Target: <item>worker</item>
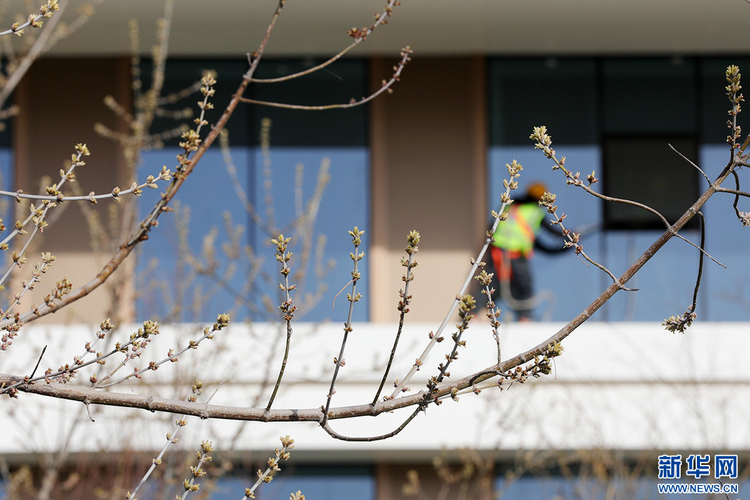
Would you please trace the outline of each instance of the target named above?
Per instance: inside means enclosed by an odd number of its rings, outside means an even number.
[[[495,275],[493,301],[500,297],[510,309],[515,311],[518,321],[530,321],[533,308],[535,304],[532,277],[529,262],[533,255],[535,248],[551,253],[561,252],[566,248],[561,244],[554,246],[545,243],[537,237],[542,226],[560,238],[560,234],[547,223],[543,224],[547,210],[537,204],[547,189],[542,182],[534,182],[529,187],[525,196],[506,207],[507,219],[499,223],[490,246],[491,261]]]

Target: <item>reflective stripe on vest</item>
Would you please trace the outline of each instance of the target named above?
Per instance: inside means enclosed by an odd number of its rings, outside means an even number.
[[[512,205],[508,213],[508,219],[499,223],[498,227],[493,236],[494,240],[493,245],[503,249],[520,252],[526,255],[532,253],[535,236],[539,230],[545,215],[545,210],[537,205],[532,203],[518,205]]]

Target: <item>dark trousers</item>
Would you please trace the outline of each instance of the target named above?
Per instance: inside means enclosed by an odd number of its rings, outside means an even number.
[[[518,319],[530,319],[532,311],[530,300],[534,295],[529,259],[523,255],[491,246],[492,263],[495,269],[495,279],[493,300],[500,299],[509,307],[516,312]]]

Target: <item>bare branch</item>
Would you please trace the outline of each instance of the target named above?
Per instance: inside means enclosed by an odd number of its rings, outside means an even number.
[[[289,276],[290,270],[288,263],[291,258],[291,252],[288,252],[288,244],[291,238],[285,238],[283,234],[279,234],[277,238],[272,240],[272,243],[276,245],[276,258],[281,264],[281,268],[280,273],[283,277],[284,283],[279,285],[284,294],[284,300],[279,307],[283,314],[283,318],[286,324],[286,345],[281,368],[280,368],[277,380],[265,410],[270,410],[272,406],[283,377],[288,360],[292,335],[293,331],[291,322],[296,308],[293,303],[290,292],[296,288],[295,285],[289,285]]]
[[[353,28],[349,31],[349,35],[354,37],[354,42],[337,54],[326,61],[316,66],[300,72],[282,77],[266,79],[258,79],[254,78],[250,81],[254,83],[275,83],[289,80],[309,74],[324,68],[338,60],[344,55],[359,44],[367,39],[367,38],[376,28],[382,24],[387,24],[387,17],[391,16],[393,11],[393,7],[401,5],[399,0],[389,0],[381,14],[376,17],[376,21],[368,28]]]
[[[361,294],[357,292],[357,283],[361,278],[361,274],[358,269],[359,261],[363,259],[366,253],[358,251],[361,244],[361,236],[365,233],[356,226],[348,233],[351,237],[354,248],[354,252],[350,254],[353,264],[353,269],[351,273],[352,279],[351,281],[352,285],[351,293],[347,294],[347,298],[349,305],[347,320],[344,326],[343,336],[338,357],[334,358],[335,367],[326,401],[324,408],[322,425],[325,425],[332,398],[335,393],[335,385],[340,368],[346,363],[343,358],[349,333],[353,330],[352,325],[352,321],[354,306],[361,298]]]
[[[392,92],[391,86],[399,80],[402,71],[406,64],[411,60],[410,55],[412,52],[408,46],[401,51],[402,58],[398,65],[394,68],[395,71],[391,79],[387,81],[383,81],[382,87],[372,94],[357,101],[353,99],[348,103],[344,104],[336,104],[316,106],[300,105],[261,101],[242,97],[241,101],[245,103],[274,107],[288,109],[314,111],[318,111],[334,109],[346,109],[356,107],[366,103],[376,98],[384,92]]]
[[[676,153],[686,161],[700,172],[708,183],[710,184],[711,182],[710,178],[707,175],[700,167],[675,148],[670,144],[668,143],[669,147]]]
[[[398,305],[399,315],[399,320],[396,334],[387,365],[378,389],[371,404],[375,404],[379,398],[390,371],[396,352],[404,324],[405,316],[409,311],[409,307],[412,297],[409,293],[409,286],[414,277],[412,273],[413,268],[417,266],[415,256],[418,251],[418,244],[420,240],[420,234],[416,231],[411,231],[407,238],[407,246],[405,250],[408,255],[408,260],[402,259],[401,265],[406,268],[406,272],[402,278],[404,282],[404,288],[399,291],[401,298]]]

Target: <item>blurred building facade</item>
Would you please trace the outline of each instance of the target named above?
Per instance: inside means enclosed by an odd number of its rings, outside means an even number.
[[[362,300],[353,311],[360,328],[383,339],[362,349],[378,352],[362,363],[382,367],[395,326],[406,235],[413,229],[421,234],[409,321],[408,360],[412,360],[448,310],[484,240],[491,210],[499,208],[507,164],[516,158],[524,167],[518,190],[540,179],[556,194],[568,227],[584,229],[583,249],[618,276],[664,231],[657,219],[606,205],[569,185],[528,139],[534,126],[545,125],[568,168],[585,176],[595,170],[601,193],[636,199],[657,208],[673,222],[708,185],[698,170],[670,149],[669,143],[714,178],[728,159],[724,70],[730,63],[749,68],[750,56],[742,28],[750,10],[743,1],[630,2],[625,6],[584,0],[556,3],[425,0],[404,2],[389,21],[341,61],[311,75],[287,82],[251,84],[248,96],[263,101],[313,105],[345,103],[376,91],[393,73],[401,46],[410,45],[415,53],[393,91],[359,108],[315,112],[242,105],[228,124],[231,165],[217,145],[207,155],[180,192],[175,220],[163,219],[134,261],[133,299],[123,304],[123,317],[134,323],[153,316],[186,324],[213,321],[218,313],[232,309],[237,320],[272,321],[264,306],[255,311],[246,303],[274,297],[277,276],[268,229],[291,232],[320,185],[321,165],[328,178],[311,230],[314,234],[298,319],[334,338],[348,312],[345,297],[333,298],[351,279],[349,229],[363,228]],[[457,430],[468,417],[455,409],[442,429],[438,408],[430,408],[431,423],[373,448],[326,445],[314,429],[299,434],[299,477],[339,486],[319,494],[332,498],[398,498],[409,468],[418,468],[428,489],[443,484],[429,463],[444,448],[477,448],[494,466],[485,496],[508,488],[512,474],[520,474],[505,498],[530,498],[551,493],[570,497],[587,466],[582,454],[605,453],[614,464],[643,464],[656,474],[656,456],[662,452],[747,453],[747,427],[738,420],[750,378],[735,350],[750,317],[745,291],[750,271],[743,264],[748,239],[734,213],[731,198],[716,198],[705,207],[707,251],[728,268],[706,263],[697,313],[706,324],[682,339],[657,327],[665,317],[682,314],[691,303],[699,252],[684,242],[672,241],[628,284],[639,292],[621,292],[592,318],[598,322],[566,343],[555,380],[515,387],[469,409],[471,430]],[[87,143],[93,154],[77,177],[83,193],[108,191],[128,179],[119,146],[94,132],[94,122],[127,132],[103,101],[107,94],[133,109],[127,19],[138,17],[145,50],[162,7],[156,1],[109,2],[100,4],[92,21],[32,66],[15,93],[21,113],[11,125],[3,151],[3,179],[16,189],[34,190],[42,176],[55,174],[76,143]],[[182,1],[175,5],[164,92],[177,92],[213,69],[218,76],[215,110],[206,119],[215,121],[248,69],[246,55],[259,41],[276,2]],[[383,6],[379,3],[327,1],[286,5],[257,77],[277,78],[315,66],[348,44],[346,31]],[[579,313],[609,285],[610,278],[569,253],[561,257],[536,256],[533,262],[539,324],[522,328],[505,315],[509,351],[531,347]],[[106,262],[92,252],[87,222],[74,206],[46,233],[42,248],[58,256],[48,282],[72,275],[85,282]],[[110,297],[101,291],[46,320],[46,330],[60,323],[101,322],[90,311],[105,307]],[[177,139],[145,153],[136,175],[140,179],[176,164]],[[187,241],[199,262],[208,264],[205,241],[215,241],[218,262],[210,275],[186,267],[182,245]],[[225,226],[244,228],[234,235],[264,261],[225,257],[220,245],[231,241]],[[235,451],[255,454],[273,443],[257,435]],[[586,477],[612,488],[615,466]],[[378,378],[367,370],[351,386],[352,394]],[[656,497],[652,482],[635,486],[639,498]],[[325,384],[300,373],[295,383],[320,389]],[[145,212],[160,193],[145,193],[139,205]],[[525,460],[542,455],[555,465],[535,467]],[[22,446],[11,445],[5,453],[10,457],[26,456]],[[142,73],[147,88],[151,72],[144,49]],[[697,243],[700,227],[693,223],[684,234]],[[523,484],[536,469],[546,478]],[[490,338],[488,323],[472,326]],[[158,119],[155,132],[174,126]],[[194,107],[195,98],[171,108]],[[261,133],[270,135],[268,148],[262,147]],[[494,431],[480,430],[490,420]],[[311,362],[324,363],[321,352]]]

